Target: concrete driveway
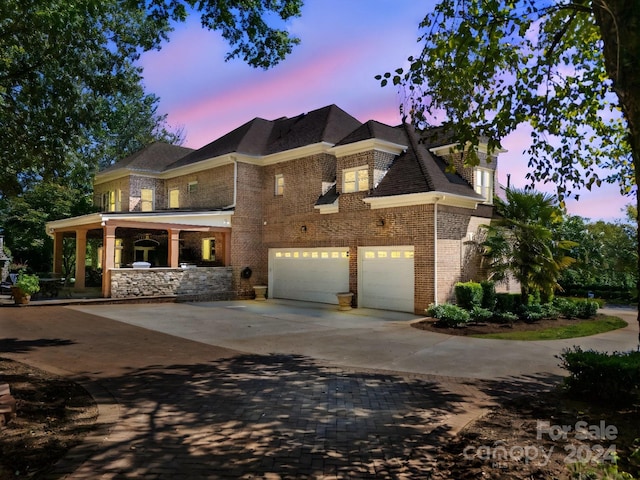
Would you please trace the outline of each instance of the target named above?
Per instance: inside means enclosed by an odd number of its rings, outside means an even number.
[[[265,302],[244,301],[199,303],[77,306],[69,308],[203,343],[250,353],[263,354],[278,353],[303,355],[331,365],[457,377],[492,379],[543,373],[561,375],[567,372],[558,367],[557,353],[574,345],[608,351],[630,350],[636,347],[638,336],[637,311],[629,309],[607,309],[602,312],[623,317],[630,324],[627,328],[590,337],[553,341],[527,342],[477,339],[433,333],[411,327],[411,323],[421,318],[410,314],[360,308],[341,313],[332,305],[271,299]]]

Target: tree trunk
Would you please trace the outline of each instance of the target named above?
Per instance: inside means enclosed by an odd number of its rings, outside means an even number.
[[[592,0],[592,6],[597,24],[600,30],[604,45],[605,64],[609,76],[612,80],[614,89],[618,97],[620,105],[629,128],[629,142],[631,147],[636,187],[640,184],[640,10],[636,0]],[[640,275],[640,236],[638,246],[638,272]],[[636,204],[640,213],[640,198],[636,189]],[[640,329],[640,308],[637,319]],[[640,277],[636,288],[640,291]],[[640,215],[638,215],[638,226],[640,231]],[[637,340],[640,348],[640,332]]]

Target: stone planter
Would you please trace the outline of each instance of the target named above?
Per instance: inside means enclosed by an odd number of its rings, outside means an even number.
[[[255,300],[258,301],[265,301],[266,299],[267,286],[263,285],[255,285],[253,287],[255,294]]]
[[[31,295],[29,295],[23,292],[20,288],[16,287],[11,287],[13,297],[16,305],[27,305],[31,299]]]
[[[339,306],[338,305],[338,310],[343,311],[347,311],[352,309],[352,299],[354,294],[350,292],[345,292],[341,293],[337,293],[338,302]]]

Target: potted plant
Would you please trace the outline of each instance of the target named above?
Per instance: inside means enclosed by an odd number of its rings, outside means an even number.
[[[27,304],[30,300],[31,296],[40,290],[39,279],[38,275],[33,275],[20,272],[14,286],[12,288],[12,293],[16,304]]]

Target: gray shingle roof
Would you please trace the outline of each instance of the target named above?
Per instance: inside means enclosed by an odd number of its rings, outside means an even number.
[[[420,137],[410,125],[405,124],[402,128],[406,136],[409,146],[406,152],[400,155],[395,159],[388,172],[371,194],[370,197],[382,197],[406,194],[429,192],[435,191],[465,196],[479,200],[483,199],[459,174],[446,172],[446,164],[444,160],[431,154],[420,141]]]
[[[407,145],[407,139],[404,131],[400,128],[387,125],[374,120],[370,120],[353,131],[348,135],[340,140],[336,145],[345,145],[375,138],[378,139],[387,141],[401,145]]]
[[[313,111],[290,118],[284,117],[271,121],[260,118],[256,118],[250,121],[186,156],[173,164],[168,168],[174,168],[230,153],[238,153],[250,155],[268,155],[322,142],[327,142],[333,145],[361,125],[359,121],[335,105],[331,105]]]
[[[137,152],[100,171],[100,173],[109,172],[121,169],[125,169],[133,171],[154,172],[158,173],[162,171],[169,165],[193,151],[193,149],[170,144],[162,142],[154,142]]]
[[[407,124],[394,127],[372,120],[363,124],[334,104],[289,118],[285,117],[274,120],[255,118],[197,150],[157,142],[111,166],[102,172],[123,168],[134,171],[161,172],[230,153],[263,156],[323,142],[333,145],[346,145],[370,139],[377,139],[407,146],[407,150],[396,158],[379,184],[371,193],[370,197],[382,197],[435,191],[460,195],[479,200],[483,199],[459,174],[447,172],[445,160],[432,154],[429,147],[454,143],[451,132],[441,128],[419,133]],[[318,199],[318,204],[333,203],[338,194],[335,187]]]

